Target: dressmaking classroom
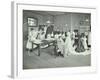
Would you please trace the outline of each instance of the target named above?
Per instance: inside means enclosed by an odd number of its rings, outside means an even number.
[[[70,67],[76,67],[87,66],[91,66],[91,14],[89,13],[76,13],[66,12],[48,11],[43,11],[27,10],[23,10],[23,69],[36,69],[47,68],[51,68]]]

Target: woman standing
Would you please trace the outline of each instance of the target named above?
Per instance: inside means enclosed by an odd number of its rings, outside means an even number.
[[[31,40],[32,34],[33,29],[32,28],[28,35],[28,39],[27,42],[26,47],[29,51],[32,50],[32,44]]]
[[[78,52],[84,52],[85,50],[84,46],[83,42],[84,44],[84,39],[83,38],[84,34],[82,33],[83,34],[79,35],[78,39],[78,43],[76,48],[75,51]]]
[[[38,33],[39,32],[33,29],[31,29],[28,35],[28,40],[27,41],[26,48],[28,49],[28,53],[30,56],[30,51],[32,51],[32,49],[38,47],[34,44],[35,45],[32,44],[36,39]]]
[[[83,40],[83,45],[85,50],[87,50],[88,49],[87,44],[87,39],[85,33],[82,38]]]
[[[65,42],[65,56],[68,56],[70,54],[74,54],[75,52],[74,48],[73,47],[71,37],[71,33],[69,32],[67,32],[67,36]]]
[[[91,32],[89,30],[88,37],[88,47],[91,48]]]

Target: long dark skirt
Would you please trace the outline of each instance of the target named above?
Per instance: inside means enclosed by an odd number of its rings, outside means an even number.
[[[83,45],[82,39],[79,39],[78,42],[77,46],[75,50],[77,52],[84,52],[85,50],[84,46]]]

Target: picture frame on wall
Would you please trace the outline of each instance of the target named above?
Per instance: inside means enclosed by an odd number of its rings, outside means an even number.
[[[95,49],[93,45],[94,45],[93,40],[89,41],[92,43],[87,43],[88,49],[83,51],[85,51],[89,54],[83,55],[86,54],[79,49],[75,49],[75,54],[70,54],[71,52],[68,54],[66,54],[66,49],[68,50],[65,43],[65,46],[63,46],[63,50],[65,50],[64,54],[60,54],[60,56],[57,55],[61,52],[59,52],[59,44],[57,44],[57,40],[54,35],[61,32],[62,33],[68,33],[66,37],[68,37],[69,32],[75,31],[83,34],[83,33],[87,32],[87,36],[86,38],[89,39],[88,35],[90,35],[89,33],[88,31],[93,32],[93,30],[92,30],[96,25],[96,8],[94,7],[76,6],[50,5],[45,5],[23,2],[12,2],[12,8],[11,6],[12,11],[11,12],[12,16],[11,20],[12,24],[11,23],[12,39],[12,43],[11,62],[11,74],[12,78],[35,77],[41,77],[59,75],[63,75],[79,73],[88,73],[95,72],[96,70],[96,54],[94,49]],[[41,37],[37,38],[39,33],[44,33],[48,36],[45,39],[39,40]],[[43,28],[40,30],[38,25],[43,25]],[[85,25],[80,21],[88,22],[88,24],[85,24]],[[80,41],[78,36],[76,32],[77,39],[74,39]],[[84,28],[79,27],[81,23]],[[33,35],[33,38],[29,39],[31,34],[32,37]],[[69,44],[71,39],[68,38]],[[76,42],[75,47],[75,48],[78,46]],[[36,37],[35,42],[33,39]],[[48,33],[51,38],[47,35]],[[49,21],[49,23],[45,23],[48,21]],[[91,27],[91,31],[89,30]],[[63,38],[66,40],[67,38]],[[44,30],[43,32],[40,31]],[[95,34],[93,34],[91,35],[92,36]],[[86,19],[84,17],[85,15]],[[37,34],[37,36],[34,35]],[[94,37],[90,38],[93,39],[93,38]],[[74,46],[73,44],[72,48]],[[88,21],[87,19],[88,16]],[[32,31],[33,33],[30,32]],[[81,31],[83,32],[78,32]],[[87,27],[88,25],[88,29]]]
[[[28,26],[31,27],[37,27],[38,25],[38,20],[37,19],[32,17],[29,17],[27,18],[28,22]]]

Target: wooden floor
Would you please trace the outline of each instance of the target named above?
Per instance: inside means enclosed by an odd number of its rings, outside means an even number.
[[[23,58],[23,69],[33,69],[46,68],[50,68],[65,67],[73,67],[86,66],[90,66],[91,64],[91,54],[87,55],[83,56],[85,55],[70,55],[67,57],[62,58],[64,57],[56,57],[53,55],[54,53],[52,45],[51,47],[49,47],[45,49],[41,49],[41,55],[39,56],[37,56],[37,49],[31,52],[29,57],[27,50],[26,52],[26,49],[24,49]]]

